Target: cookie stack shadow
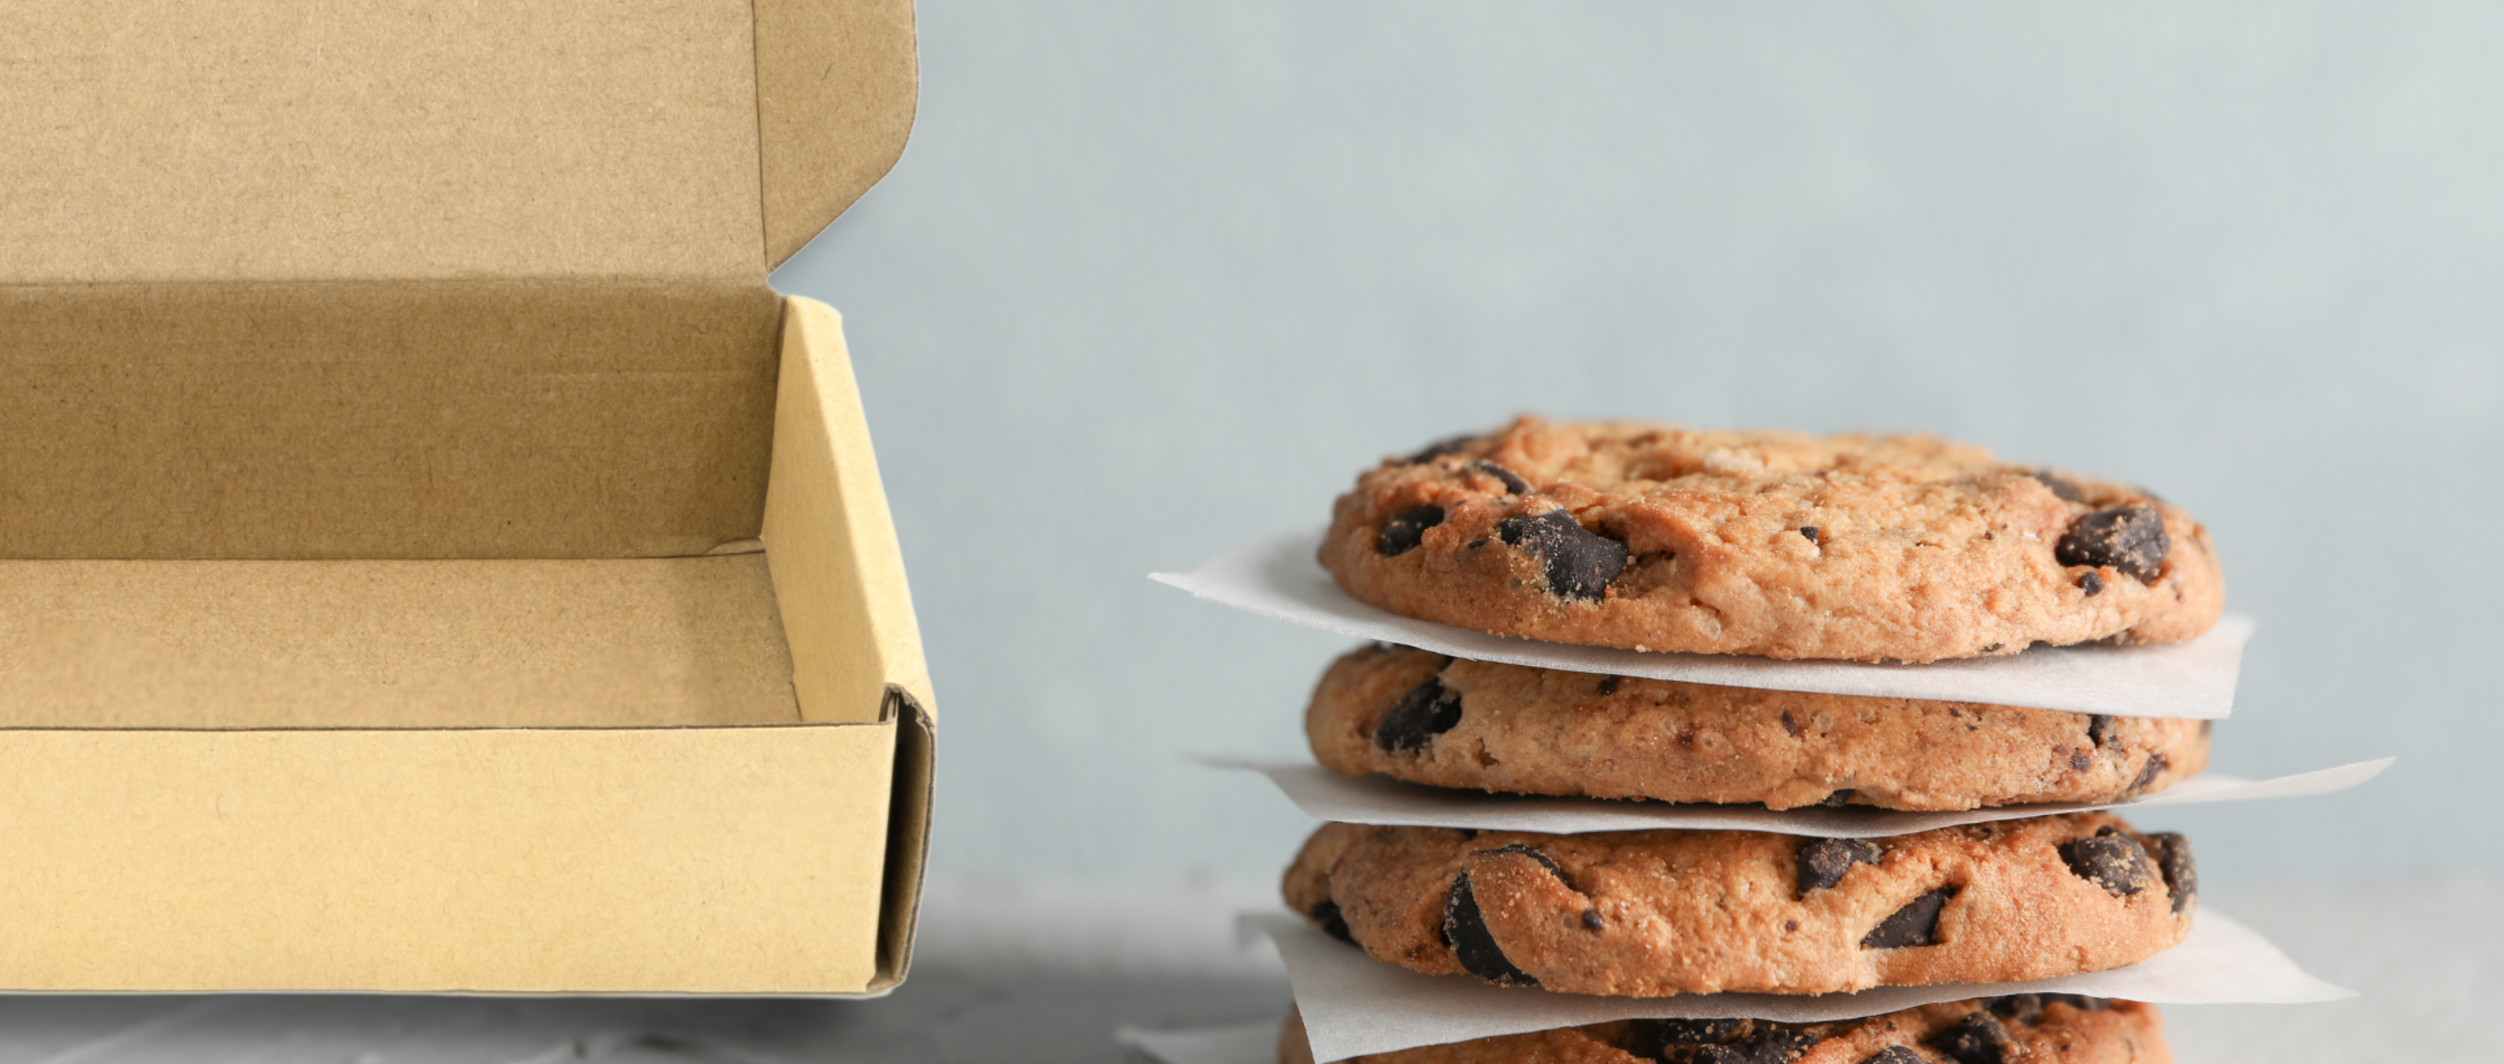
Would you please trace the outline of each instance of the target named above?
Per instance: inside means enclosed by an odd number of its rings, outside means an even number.
[[[1756,1003],[1421,1043],[1358,1058],[1378,1062],[1545,1060],[1860,1064],[2169,1061],[2157,1008],[2140,1002],[2002,987],[2136,966],[2184,942],[2199,908],[2190,840],[2137,829],[2109,810],[2068,808],[1887,834],[1888,812],[1947,813],[2060,803],[2099,805],[2152,794],[2199,774],[2209,760],[2210,721],[1937,699],[1751,688],[1503,663],[1378,642],[1329,664],[1306,711],[1307,740],[1324,769],[1462,795],[1529,795],[1769,812],[1781,830],[1528,831],[1417,823],[1324,823],[1284,874],[1285,903],[1308,924],[1386,965],[1541,994]],[[1318,560],[1355,600],[1403,617],[1570,647],[1895,664],[1904,670],[2070,643],[2157,644],[2193,640],[2218,621],[2223,590],[2205,529],[2142,488],[1999,463],[1985,452],[1925,438],[1712,433],[1628,423],[1565,425],[1529,419],[1383,462],[1339,500]],[[1859,1014],[1834,998],[1884,986],[1970,989]],[[1290,1014],[1278,1044],[1281,1061],[1313,1061],[1300,1018]],[[1812,829],[1855,816],[1872,828],[1842,835]]]

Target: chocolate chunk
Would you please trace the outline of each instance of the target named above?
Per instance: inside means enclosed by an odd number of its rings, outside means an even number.
[[[1377,551],[1385,557],[1399,555],[1419,546],[1425,531],[1442,523],[1446,515],[1441,506],[1427,505],[1408,510],[1390,519],[1384,526],[1377,540]]]
[[[2019,994],[1988,999],[1987,1008],[1996,1016],[2023,1024],[2032,1025],[2039,1018],[2044,1006],[2042,998],[2034,994]]]
[[[1854,864],[1877,864],[1883,855],[1883,850],[1877,843],[1864,839],[1820,838],[1805,840],[1797,851],[1796,881],[1798,892],[1803,897],[1812,890],[1831,888],[1838,885]]]
[[[2097,572],[2090,571],[2080,575],[2075,584],[2082,590],[2085,597],[2094,597],[2100,594],[2105,588],[2105,582]]]
[[[1833,808],[1842,808],[1848,806],[1856,793],[1855,789],[1847,788],[1832,792],[1828,796],[1817,803],[1818,807]]]
[[[2026,470],[2026,475],[2036,480],[2047,488],[2059,499],[2070,502],[2081,502],[2083,497],[2080,490],[2074,483],[2043,469]]]
[[[1886,1048],[1878,1053],[1864,1059],[1860,1064],[1928,1064],[1919,1054],[1906,1046],[1894,1045]]]
[[[1336,901],[1326,898],[1311,909],[1310,916],[1326,934],[1351,945],[1357,944]]]
[[[1516,842],[1503,845],[1490,850],[1480,851],[1480,856],[1493,856],[1511,854],[1516,854],[1529,857],[1570,888],[1571,884],[1563,871],[1553,859],[1525,844]]]
[[[2149,506],[2125,506],[2091,512],[2076,519],[2055,546],[2055,558],[2062,566],[2109,566],[2146,584],[2159,576],[2170,545],[2159,511]]]
[[[1555,510],[1540,515],[1507,517],[1499,525],[1499,535],[1504,542],[1521,548],[1544,562],[1544,575],[1550,591],[1561,598],[1597,601],[1603,597],[1606,587],[1624,571],[1630,555],[1624,543],[1584,530],[1569,511]]]
[[[2086,772],[2092,768],[2093,761],[2090,755],[2082,751],[2072,752],[2069,762],[2072,770],[2078,772]]]
[[[2168,760],[2161,754],[2151,753],[2148,761],[2128,789],[2128,793],[2136,795],[2152,787],[2156,780],[2169,766]]]
[[[1790,712],[1784,710],[1780,715],[1780,721],[1787,734],[1792,737],[1797,737],[1800,733],[1800,726]]]
[[[1931,1046],[1958,1064],[2003,1064],[2017,1051],[2018,1046],[1998,1020],[1985,1011],[1977,1011],[1969,1014],[1952,1027],[1936,1036],[1930,1042]]]
[[[2195,864],[2187,837],[2175,831],[2145,835],[2142,841],[2155,858],[2162,878],[2168,889],[2171,899],[2171,910],[2179,914],[2197,895],[2197,876]]]
[[[1526,495],[1532,493],[1532,485],[1522,477],[1505,467],[1491,461],[1481,459],[1470,462],[1468,468],[1472,471],[1493,477],[1503,483],[1511,495]]]
[[[2097,835],[2061,844],[2058,851],[2073,873],[2117,896],[2135,895],[2155,879],[2155,873],[2148,855],[2137,840],[2108,827]]]
[[[1694,1064],[1787,1064],[1801,1056],[1819,1040],[1807,1032],[1776,1027],[1761,1031],[1744,1039],[1724,1044],[1699,1046],[1684,1057],[1684,1061]]]
[[[1601,678],[1597,687],[1597,693],[1604,696],[1614,694],[1620,687],[1623,681],[1623,677],[1612,675]]]
[[[1628,1022],[1625,1050],[1636,1056],[1655,1060],[1687,1059],[1696,1046],[1729,1044],[1750,1037],[1758,1022],[1747,1019],[1638,1019]]]
[[[1725,1044],[1745,1038],[1752,1032],[1755,1022],[1747,1019],[1662,1019],[1649,1021],[1637,1021],[1645,1026],[1653,1051],[1644,1055],[1657,1055],[1660,1048],[1680,1045]]]
[[[1406,457],[1404,461],[1409,464],[1417,464],[1462,451],[1477,440],[1477,436],[1463,435],[1440,440],[1417,452]]]
[[[1386,752],[1397,753],[1421,750],[1436,736],[1450,730],[1463,718],[1461,695],[1446,688],[1436,679],[1430,678],[1404,695],[1376,726],[1373,737],[1376,746]]]
[[[1605,921],[1602,915],[1595,909],[1585,909],[1580,918],[1583,927],[1587,930],[1595,932],[1603,930],[1605,926]]]
[[[1955,893],[1954,888],[1942,888],[1918,896],[1879,923],[1860,943],[1863,949],[1887,949],[1936,944],[1937,925],[1945,904]]]
[[[2098,748],[2106,747],[2113,737],[2117,722],[2114,717],[2100,714],[2091,716],[2087,731],[2090,741]]]
[[[1798,531],[1805,538],[1813,544],[1821,544],[1821,539],[1820,529],[1816,526],[1802,526]]]
[[[1464,970],[1484,980],[1506,986],[1539,986],[1537,979],[1513,965],[1504,955],[1487,928],[1471,888],[1469,875],[1465,870],[1455,880],[1446,901],[1442,926],[1443,934]]]

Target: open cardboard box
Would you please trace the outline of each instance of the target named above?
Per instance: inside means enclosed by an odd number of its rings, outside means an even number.
[[[860,994],[892,987],[907,970],[929,803],[933,703],[898,551],[836,314],[771,290],[767,275],[886,172],[910,129],[916,80],[910,0],[567,0],[530,3],[14,0],[0,9],[0,765],[0,990],[250,990]]]

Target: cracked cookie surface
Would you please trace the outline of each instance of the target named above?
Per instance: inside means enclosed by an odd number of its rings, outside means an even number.
[[[1998,462],[1986,451],[1922,436],[1812,436],[1776,431],[1702,431],[1635,422],[1553,424],[1525,417],[1489,434],[1446,441],[1367,471],[1337,503],[1318,558],[1353,597],[1394,613],[1502,635],[1586,645],[1791,658],[1921,662],[2016,652],[2035,643],[2188,641],[2210,628],[2222,611],[2223,585],[2206,529],[2179,509],[2137,487]]]
[[[2175,834],[2139,834],[2108,813],[2078,813],[1948,828],[1880,840],[1811,839],[1756,832],[1667,830],[1569,835],[1330,824],[1313,834],[1286,873],[1282,889],[1287,905],[1378,959],[1429,974],[1468,973],[1490,982],[1576,993],[1643,996],[1732,991],[1804,994],[1859,990],[1874,986],[2012,982],[2104,970],[2141,961],[2180,942],[2196,910],[2196,875],[2187,839]]]
[[[1905,810],[1956,810],[2037,802],[2105,802],[2161,789],[2200,772],[2209,759],[2209,721],[2118,717],[1994,705],[1776,691],[1585,674],[1451,658],[1413,648],[1379,645],[1352,651],[1330,665],[1306,711],[1307,740],[1320,763],[1346,775],[1382,773],[1411,783],[1502,792],[1711,803],[1760,803],[1775,809],[1844,802]]]
[[[1783,1064],[2101,1064],[2171,1064],[2156,1006],[2067,995],[2017,995],[1929,1005],[1860,1019],[1814,1024],[1788,1024],[1754,1020],[1632,1020],[1470,1040],[1350,1058],[1347,1064]],[[1315,1064],[1300,1017],[1292,1008],[1280,1034],[1280,1064]]]

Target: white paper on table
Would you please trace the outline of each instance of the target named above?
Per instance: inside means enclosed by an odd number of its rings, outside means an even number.
[[[1852,695],[1950,700],[2124,716],[2220,719],[2230,714],[2243,649],[2255,626],[2248,616],[2226,616],[2206,635],[2187,643],[2136,647],[2035,647],[2014,655],[1909,665],[1827,661],[1789,661],[1745,656],[1647,652],[1508,638],[1396,615],[1350,598],[1315,559],[1320,533],[1275,536],[1184,573],[1153,573],[1150,578],[1219,604],[1351,637],[1405,645],[1463,658],[1574,671],[1743,687]]]
[[[2142,808],[2312,796],[2346,790],[2377,776],[2394,761],[2391,757],[2261,781],[2205,773],[2154,794],[2107,803],[2050,803],[1944,812],[1912,812],[1859,807],[1813,807],[1776,811],[1753,805],[1720,805],[1505,794],[1418,785],[1375,775],[1351,778],[1310,763],[1268,763],[1210,758],[1202,760],[1213,767],[1262,772],[1306,814],[1318,820],[1360,824],[1439,827],[1560,834],[1659,829],[1760,831],[1811,837],[1864,838],[1891,837],[1944,827],[2092,810],[2130,811]]]
[[[1115,1028],[1114,1037],[1117,1044],[1138,1051],[1163,1064],[1277,1064],[1283,1017],[1254,1023],[1176,1030],[1149,1030],[1125,1025]]]
[[[1824,1022],[1879,1014],[1933,1003],[2020,993],[2065,993],[2166,1004],[2297,1003],[2337,1000],[2356,995],[2308,975],[2258,933],[2205,909],[2181,944],[2140,964],[2094,973],[2017,983],[1875,988],[1857,993],[1798,996],[1734,993],[1648,998],[1563,994],[1532,988],[1499,987],[1464,975],[1429,976],[1378,961],[1286,912],[1247,914],[1241,920],[1271,937],[1284,963],[1317,1061],[1531,1031],[1636,1018],[1755,1018],[1794,1023]]]

